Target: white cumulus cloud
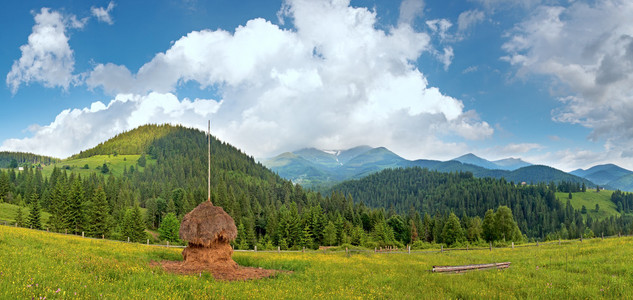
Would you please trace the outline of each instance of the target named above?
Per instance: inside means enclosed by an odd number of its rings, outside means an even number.
[[[493,135],[493,129],[473,111],[466,111],[462,102],[429,85],[422,71],[414,64],[424,52],[434,56],[428,34],[416,31],[407,24],[387,29],[377,29],[377,12],[361,7],[351,7],[349,1],[318,1],[296,0],[286,2],[279,15],[295,25],[293,29],[284,29],[264,19],[254,19],[230,32],[222,29],[194,31],[174,42],[170,48],[156,56],[137,70],[131,72],[126,66],[109,63],[98,64],[86,76],[86,84],[93,89],[101,88],[116,97],[105,108],[96,104],[97,112],[88,109],[64,111],[54,122],[35,131],[33,138],[6,141],[3,148],[36,147],[46,136],[44,132],[61,137],[62,130],[81,124],[86,132],[70,131],[73,140],[72,145],[62,146],[51,155],[66,156],[97,143],[123,130],[128,130],[147,122],[173,122],[204,128],[206,117],[212,120],[212,132],[220,138],[257,157],[264,157],[309,146],[338,149],[365,144],[387,147],[409,158],[429,156],[449,158],[466,148],[463,144],[442,142],[443,135],[460,136],[465,139],[484,139]],[[176,97],[180,84],[190,81],[197,83],[203,88],[213,88],[221,101],[190,101]],[[452,49],[448,49],[441,55],[452,59]],[[88,131],[100,133],[91,136]]]
[[[69,38],[66,31],[67,27],[79,28],[84,26],[86,19],[78,20],[75,16],[65,17],[60,13],[43,7],[40,12],[35,15],[35,24],[28,38],[28,43],[20,47],[22,56],[13,63],[11,70],[7,75],[6,83],[15,95],[21,84],[28,84],[32,82],[39,82],[48,87],[61,87],[65,89],[76,79],[73,75],[74,65],[73,51],[68,44]]]
[[[503,58],[516,67],[518,76],[539,75],[549,76],[555,79],[551,89],[553,94],[560,99],[560,108],[553,111],[554,120],[575,124],[580,124],[593,130],[589,138],[595,141],[606,140],[606,151],[618,153],[621,159],[630,159],[630,146],[633,141],[633,95],[630,90],[633,85],[633,8],[633,2],[625,1],[606,0],[591,3],[575,2],[568,6],[540,6],[511,32],[509,39],[503,46],[508,55]]]
[[[114,1],[109,2],[109,3],[107,7],[91,7],[91,14],[95,17],[96,17],[98,21],[108,23],[106,24],[112,25],[113,23],[112,16],[111,18],[110,12],[114,9],[115,5]]]

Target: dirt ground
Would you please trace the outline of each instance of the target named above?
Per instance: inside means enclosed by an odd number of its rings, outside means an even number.
[[[250,267],[244,267],[236,265],[216,264],[196,264],[186,263],[182,261],[162,261],[160,262],[152,262],[151,265],[159,265],[168,272],[176,274],[187,275],[198,275],[205,271],[211,273],[216,280],[230,281],[241,280],[259,279],[273,276],[279,272],[278,270],[272,270]]]

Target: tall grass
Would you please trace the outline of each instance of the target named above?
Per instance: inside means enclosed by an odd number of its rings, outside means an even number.
[[[582,242],[543,245],[534,247],[436,253],[391,254],[358,253],[349,255],[329,252],[284,253],[266,252],[235,252],[234,259],[243,265],[292,271],[280,273],[276,277],[258,280],[231,282],[216,281],[207,272],[192,276],[169,275],[159,267],[151,266],[151,261],[180,260],[181,249],[158,247],[103,240],[96,240],[19,228],[0,226],[0,299],[76,298],[203,299],[209,298],[248,299],[304,299],[308,298],[343,299],[403,298],[408,299],[441,298],[625,298],[633,296],[633,238],[595,239]],[[461,274],[439,274],[430,272],[433,265],[454,265],[512,261],[511,269],[478,271]]]

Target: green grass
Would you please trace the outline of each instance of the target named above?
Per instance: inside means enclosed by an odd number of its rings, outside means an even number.
[[[16,205],[5,203],[0,203],[0,223],[4,224],[3,221],[6,221],[10,223],[14,223],[18,208],[18,205]],[[42,224],[46,224],[50,216],[48,212],[41,211],[41,218]],[[30,207],[22,207],[23,219],[26,221],[30,212]]]
[[[103,240],[83,239],[79,237],[4,226],[0,226],[0,299],[56,298],[155,299],[345,299],[453,299],[526,298],[531,299],[628,298],[633,287],[633,238],[598,239],[526,248],[405,254],[356,254],[312,252],[304,253],[270,253],[236,252],[233,257],[238,263],[253,266],[294,271],[267,279],[232,282],[215,281],[207,272],[196,276],[182,276],[165,273],[160,267],[150,266],[150,261],[181,260],[181,249],[156,247]],[[511,261],[511,268],[503,270],[478,271],[456,275],[430,273],[433,265],[455,265],[496,262]]]
[[[610,200],[613,193],[613,191],[607,190],[603,190],[599,192],[595,190],[588,190],[585,192],[572,193],[571,205],[577,210],[581,210],[583,204],[587,209],[588,215],[595,219],[603,219],[612,216],[619,216],[620,214],[616,209],[616,205]],[[556,197],[565,204],[568,199],[569,193],[563,193],[557,192]],[[598,212],[595,211],[595,205],[598,204],[600,208]]]
[[[140,171],[144,171],[144,168],[137,165],[137,161],[141,155],[97,155],[88,158],[72,159],[63,160],[62,162],[44,167],[42,172],[45,177],[49,177],[53,170],[54,166],[61,168],[67,166],[71,168],[68,171],[80,174],[83,176],[96,172],[100,173],[102,171],[99,169],[106,162],[111,174],[118,176],[122,175],[125,167],[129,168],[131,166]],[[147,164],[154,164],[157,162],[146,155]],[[88,165],[89,169],[83,169],[86,164]]]

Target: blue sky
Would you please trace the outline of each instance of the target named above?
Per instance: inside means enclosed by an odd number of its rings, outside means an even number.
[[[515,156],[536,164],[547,164],[567,171],[611,162],[633,170],[633,40],[633,4],[628,1],[484,0],[451,1],[305,0],[269,1],[155,1],[150,4],[137,1],[13,1],[2,12],[0,67],[6,83],[0,90],[0,150],[32,152],[64,158],[145,123],[175,123],[202,129],[211,118],[213,134],[256,157],[267,157],[305,147],[343,149],[359,145],[384,146],[409,159],[450,159],[469,152],[491,160]]]

